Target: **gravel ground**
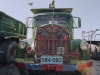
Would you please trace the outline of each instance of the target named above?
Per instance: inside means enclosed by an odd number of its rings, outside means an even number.
[[[12,64],[10,65],[4,65],[6,66],[0,65],[0,75],[20,75],[18,71],[17,67],[16,67]]]

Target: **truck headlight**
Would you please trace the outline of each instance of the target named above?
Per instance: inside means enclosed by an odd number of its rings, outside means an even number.
[[[89,44],[88,43],[84,41],[85,42],[81,42],[80,46],[81,50],[85,51],[88,50],[89,46]]]
[[[24,49],[26,47],[26,43],[24,41],[20,41],[18,45],[18,46],[20,49]]]

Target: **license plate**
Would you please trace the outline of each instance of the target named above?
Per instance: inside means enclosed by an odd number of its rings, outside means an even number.
[[[63,57],[61,56],[41,56],[41,64],[63,64]]]

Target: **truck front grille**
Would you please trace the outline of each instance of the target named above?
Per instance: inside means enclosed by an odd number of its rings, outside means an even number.
[[[67,27],[59,27],[61,26],[57,27],[58,26],[54,27],[55,26],[52,27],[48,26],[46,27],[40,27],[37,29],[36,44],[36,51],[38,54],[45,55],[57,55],[58,51],[58,48],[61,47],[62,48],[63,46],[64,50],[64,54],[66,54],[68,51],[70,47],[69,46],[69,40],[70,42],[69,37],[69,33]]]

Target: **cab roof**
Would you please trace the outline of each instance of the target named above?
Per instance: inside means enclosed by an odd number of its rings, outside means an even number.
[[[36,9],[32,9],[30,10],[34,13],[33,14],[43,13],[48,12],[53,12],[53,9],[51,8],[40,8]],[[71,13],[73,9],[74,8],[54,8],[54,12],[62,12]]]

